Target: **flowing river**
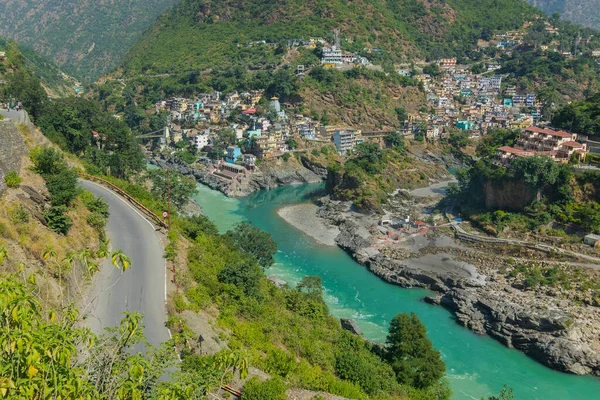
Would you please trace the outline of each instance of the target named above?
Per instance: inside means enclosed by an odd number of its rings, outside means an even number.
[[[429,305],[420,301],[428,292],[421,289],[405,289],[384,282],[357,263],[340,248],[322,245],[287,223],[277,215],[277,210],[283,206],[310,201],[310,196],[320,192],[323,185],[311,185],[291,186],[256,193],[244,199],[232,199],[198,184],[198,194],[193,197],[202,207],[207,216],[224,232],[237,222],[248,220],[272,235],[278,245],[279,250],[275,258],[276,264],[268,270],[267,274],[276,276],[293,285],[308,275],[321,276],[325,290],[325,300],[334,316],[355,319],[367,339],[384,342],[389,322],[399,312],[415,312],[426,326],[428,334],[436,348],[440,350],[447,367],[447,378],[451,385],[455,399],[475,399],[499,393],[505,383],[514,389],[516,399],[565,400],[600,399],[600,380],[596,378],[570,375],[554,371],[534,361],[516,350],[507,348],[489,337],[479,336],[456,324],[452,314],[441,307]]]

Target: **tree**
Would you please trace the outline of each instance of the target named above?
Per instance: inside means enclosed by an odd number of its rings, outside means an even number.
[[[262,268],[266,268],[270,266],[274,263],[273,255],[277,252],[277,245],[269,233],[264,232],[246,221],[235,225],[234,229],[227,232],[225,236],[229,239],[244,252],[254,257]]]
[[[504,387],[502,391],[500,392],[498,396],[494,396],[488,397],[488,399],[487,400],[512,400],[514,399],[514,395],[513,390],[511,387],[509,390],[505,384]],[[482,400],[486,400],[485,399],[482,398]]]
[[[397,315],[391,322],[386,342],[388,346],[385,352],[388,362],[392,365],[398,381],[419,388],[426,388],[436,383],[445,374],[445,366],[438,351],[434,349],[433,345],[427,337],[425,327],[414,313],[409,314],[403,313]]]
[[[195,180],[174,172],[168,172],[161,170],[152,171],[151,179],[153,184],[151,192],[166,203],[170,192],[170,197],[171,203],[177,211],[181,212],[188,203],[191,196],[197,192],[196,184]]]
[[[470,144],[471,142],[469,134],[465,132],[459,132],[461,133],[457,133],[450,135],[449,140],[449,144],[457,150],[460,150],[464,148]]]
[[[561,167],[549,157],[545,156],[533,156],[531,157],[519,157],[512,161],[510,167],[510,171],[517,177],[521,177],[529,184],[536,188],[541,188],[546,185],[553,185],[559,177]]]
[[[396,107],[395,110],[399,123],[403,124],[408,118],[408,114],[406,110],[402,107]]]
[[[301,282],[297,284],[297,289],[302,292],[306,294],[310,297],[314,299],[322,300],[323,289],[322,284],[322,279],[317,276],[305,276]]]
[[[4,90],[4,96],[21,102],[23,106],[34,120],[37,120],[41,114],[48,100],[48,96],[46,92],[43,88],[39,79],[31,76],[27,72],[19,71],[12,74],[8,75]]]
[[[52,206],[47,212],[43,214],[44,219],[50,229],[56,232],[61,234],[66,235],[70,229],[72,225],[72,221],[71,217],[65,214],[69,209],[64,205],[59,205],[57,206]]]
[[[50,194],[50,199],[53,206],[57,206],[64,205],[69,206],[74,199],[76,198],[80,191],[77,181],[77,174],[70,169],[67,168],[62,170],[58,173],[53,175],[49,175],[45,176],[47,188]]]
[[[384,140],[387,146],[395,149],[400,151],[404,150],[405,144],[404,139],[399,133],[395,132],[390,132],[392,133],[387,134]]]
[[[218,279],[223,283],[235,285],[242,289],[246,295],[255,298],[260,296],[260,285],[261,279],[264,275],[260,267],[254,259],[247,259],[235,264],[227,264],[218,274]]]

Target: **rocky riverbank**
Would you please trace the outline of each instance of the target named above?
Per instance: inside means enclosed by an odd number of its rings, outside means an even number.
[[[232,179],[228,180],[213,173],[216,168],[212,165],[206,165],[198,164],[192,167],[179,158],[167,155],[151,155],[147,157],[151,163],[164,169],[168,169],[192,178],[198,182],[221,192],[230,197],[244,197],[258,190],[271,189],[281,186],[297,184],[320,182],[322,178],[316,173],[307,168],[303,164],[292,157],[287,162],[279,158],[266,160],[252,172],[240,174],[239,179]]]
[[[332,201],[325,197],[317,214],[328,223],[337,225],[341,231],[335,240],[338,245],[352,255],[356,260],[382,279],[406,288],[421,287],[437,292],[424,300],[430,303],[443,306],[455,314],[458,323],[479,334],[487,334],[509,347],[518,349],[547,366],[560,371],[583,375],[587,374],[600,376],[600,308],[585,305],[547,290],[525,290],[513,281],[506,278],[506,266],[511,257],[489,248],[480,249],[455,242],[453,238],[445,234],[433,233],[409,239],[398,243],[381,245],[376,238],[375,226],[378,219],[353,212],[348,203]],[[532,259],[541,259],[541,254],[530,254]]]

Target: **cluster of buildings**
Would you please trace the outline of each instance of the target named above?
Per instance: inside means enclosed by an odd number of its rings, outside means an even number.
[[[550,157],[557,162],[567,162],[575,157],[579,161],[584,159],[588,149],[586,143],[578,140],[579,135],[559,130],[533,126],[523,129],[514,147],[506,146],[501,147],[497,150],[496,157],[496,161],[503,166],[508,166],[512,160],[518,157],[525,157],[537,155],[545,155]]]
[[[503,76],[499,75],[483,74],[473,74],[467,66],[456,65],[456,59],[438,60],[443,72],[437,79],[424,73],[413,77],[423,83],[430,112],[425,116],[419,115],[412,118],[415,122],[426,126],[426,140],[436,140],[456,130],[469,131],[475,136],[485,134],[489,128],[499,128],[516,129],[528,127],[540,121],[541,116],[540,105],[533,93],[518,93],[516,86],[502,87]],[[495,63],[488,63],[487,68],[491,73],[500,67]]]
[[[226,119],[232,112],[240,110],[243,111],[253,108],[263,96],[264,91],[254,91],[242,93],[234,92],[224,96],[220,91],[213,91],[212,93],[200,94],[193,99],[183,98],[174,98],[156,103],[155,107],[157,112],[166,110],[169,114],[169,120],[184,124],[188,124],[219,123]]]

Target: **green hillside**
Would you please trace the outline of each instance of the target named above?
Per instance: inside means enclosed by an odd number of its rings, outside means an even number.
[[[5,52],[6,56],[0,63],[0,79],[10,81],[13,76],[22,73],[33,76],[39,79],[49,96],[53,97],[66,96],[74,94],[73,88],[76,84],[76,80],[64,74],[58,66],[49,59],[32,50],[13,41],[5,39],[0,37],[0,51]],[[14,80],[23,80],[18,77],[14,77]]]
[[[124,55],[138,38],[155,20],[165,10],[178,0],[24,0],[16,2],[0,1],[0,34],[18,41],[31,47],[82,78],[95,78],[111,69],[119,63]]]
[[[211,1],[203,0],[185,0],[161,16],[150,30],[146,32],[125,58],[123,68],[127,75],[176,73],[207,68],[221,68],[242,63],[252,69],[259,69],[278,63],[277,46],[254,45],[250,48],[250,42],[264,40],[269,43],[277,43],[286,39],[318,37],[332,38],[334,28],[339,30],[343,48],[357,52],[377,61],[398,62],[418,58],[436,58],[444,56],[465,56],[479,38],[490,36],[494,30],[516,29],[536,12],[534,8],[519,0],[484,0],[475,2],[467,0],[401,0],[397,1],[385,0],[328,1],[320,0],[284,0],[276,2],[264,0]]]
[[[599,29],[600,27],[600,0],[527,0],[527,2],[548,14],[559,13],[562,19],[584,26]]]

